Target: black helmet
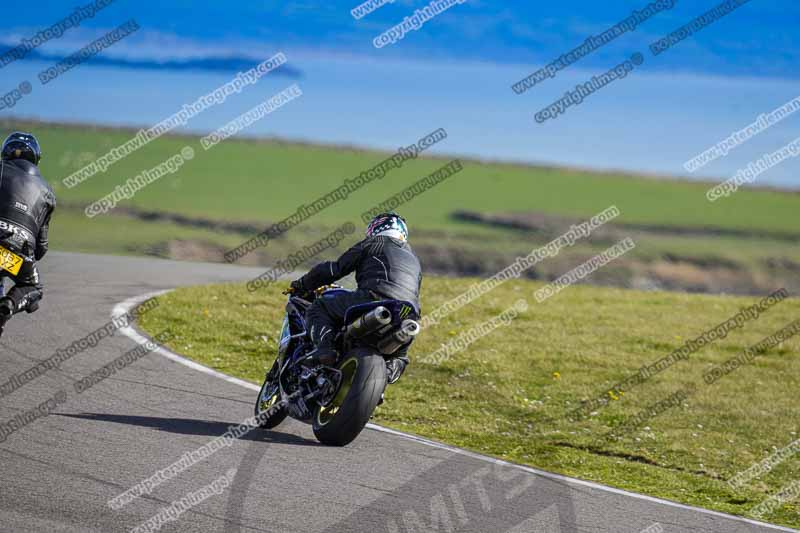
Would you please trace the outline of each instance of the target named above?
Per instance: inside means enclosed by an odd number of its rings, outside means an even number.
[[[14,132],[6,138],[2,146],[2,150],[0,156],[2,160],[24,159],[37,166],[41,158],[41,150],[38,141],[32,134],[21,132]]]

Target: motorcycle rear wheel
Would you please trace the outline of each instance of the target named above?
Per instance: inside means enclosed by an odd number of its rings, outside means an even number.
[[[314,434],[321,443],[333,446],[345,446],[354,440],[364,428],[381,398],[386,386],[386,365],[382,356],[370,355],[360,357],[351,354],[338,367],[342,374],[341,385],[334,398],[325,406],[318,406],[315,410],[312,423]]]

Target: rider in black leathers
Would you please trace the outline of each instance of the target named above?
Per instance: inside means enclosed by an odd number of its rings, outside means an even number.
[[[37,310],[43,294],[43,286],[40,280],[36,262],[44,257],[48,249],[48,234],[50,219],[56,204],[55,193],[40,174],[37,166],[41,158],[41,150],[34,136],[26,133],[14,132],[6,139],[0,152],[0,245],[24,259],[22,265],[16,275],[4,269],[0,269],[0,283],[5,278],[11,278],[15,285],[5,297],[0,298],[0,337],[6,323],[13,314],[24,311],[31,313]]]
[[[310,365],[322,364],[331,366],[337,361],[333,343],[336,330],[341,327],[347,308],[356,305],[386,299],[407,301],[413,305],[416,316],[420,316],[419,295],[422,277],[420,262],[407,241],[408,231],[404,219],[395,213],[385,213],[375,217],[367,227],[366,238],[349,249],[336,261],[329,261],[318,264],[302,277],[292,282],[291,289],[298,293],[312,291],[321,286],[329,284],[355,271],[358,288],[356,291],[333,294],[317,298],[306,314],[312,341],[316,347],[306,362]],[[409,361],[407,354],[409,343],[396,352],[390,364],[391,374],[389,380],[393,384],[400,377]]]

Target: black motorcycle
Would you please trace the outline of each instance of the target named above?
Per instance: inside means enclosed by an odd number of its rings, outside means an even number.
[[[334,345],[339,355],[337,364],[332,367],[320,365],[310,369],[299,363],[314,349],[306,327],[305,314],[314,300],[331,291],[346,291],[338,286],[332,284],[305,295],[289,295],[279,342],[277,358],[267,374],[256,401],[255,414],[262,428],[269,429],[276,427],[288,416],[303,422],[311,423],[316,437],[322,444],[343,446],[354,440],[366,425],[383,396],[390,370],[389,362],[396,351],[409,342],[419,333],[420,328],[414,308],[409,302],[385,300],[353,306],[347,310],[342,328],[337,334]]]

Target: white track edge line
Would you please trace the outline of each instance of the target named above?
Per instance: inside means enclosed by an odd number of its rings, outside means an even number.
[[[505,461],[414,435],[369,423],[367,428],[399,437],[424,445],[444,450],[485,462],[506,466],[549,479],[594,489],[684,510],[689,510],[738,522],[745,523],[780,531],[798,533],[798,530],[782,526],[754,520],[717,511],[706,509],[612,487]],[[183,357],[159,345],[153,352],[177,363],[250,390],[259,391],[260,387],[250,382],[233,377]],[[130,298],[114,306],[111,317],[122,315],[128,312],[134,307],[149,299],[171,292],[171,290],[161,290]],[[140,333],[131,325],[118,330],[139,345],[150,339]]]
[[[158,354],[180,364],[187,366],[193,369],[213,376],[233,384],[241,386],[258,392],[260,388],[252,383],[225,374],[176,354],[163,347],[160,346],[152,351]],[[129,312],[134,307],[147,300],[171,292],[167,290],[147,294],[139,297],[129,299],[116,305],[112,312],[112,318]],[[130,325],[119,330],[123,334],[131,339],[138,344],[142,344],[150,339],[141,334]]]

